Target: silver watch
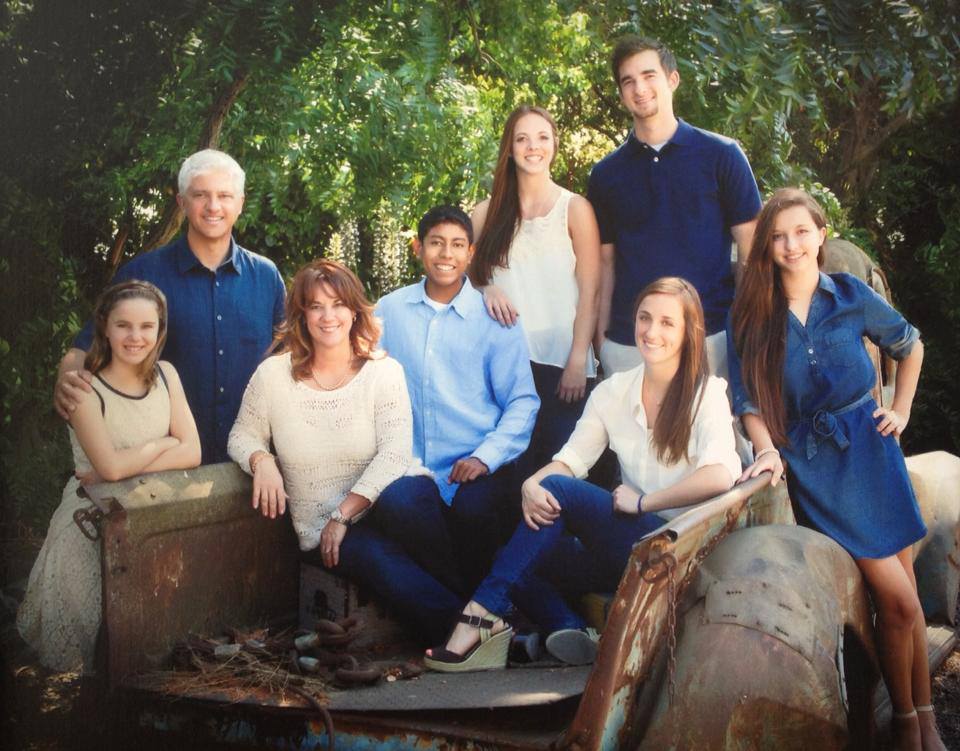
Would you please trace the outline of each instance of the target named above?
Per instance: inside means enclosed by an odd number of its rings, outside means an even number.
[[[330,516],[330,520],[340,523],[348,527],[352,525],[353,519],[349,517],[344,516],[339,507],[332,512]]]

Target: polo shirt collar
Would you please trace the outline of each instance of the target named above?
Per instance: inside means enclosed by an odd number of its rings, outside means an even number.
[[[189,247],[186,232],[176,240],[176,256],[177,268],[180,273],[185,273],[197,267],[205,268]],[[218,268],[232,268],[237,274],[241,274],[241,267],[238,261],[238,251],[239,247],[231,235],[229,252]]]
[[[478,303],[482,305],[482,296],[472,285],[468,277],[464,277],[463,287],[450,303],[450,307],[456,311],[460,317],[466,319],[470,313],[477,309]],[[420,303],[427,304],[428,296],[425,289],[426,277],[423,277],[417,287],[415,292],[408,301],[412,303]]]
[[[689,144],[694,134],[694,128],[678,117],[678,125],[676,130],[669,140],[666,142],[665,146],[672,144],[680,146],[684,146]],[[631,127],[627,142],[630,148],[637,152],[642,152],[647,148],[645,144],[638,139],[636,135],[635,130]]]

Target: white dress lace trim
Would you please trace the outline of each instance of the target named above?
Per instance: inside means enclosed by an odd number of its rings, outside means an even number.
[[[54,513],[43,545],[31,571],[25,596],[17,615],[17,627],[22,637],[38,654],[41,663],[51,669],[92,671],[94,649],[102,613],[101,543],[90,540],[82,534],[72,518],[75,510],[92,507],[90,501],[78,496],[79,481],[71,477],[64,490],[61,503]],[[112,390],[96,378],[92,385],[103,401],[106,428],[115,449],[124,449],[169,435],[170,423],[170,401],[168,391],[159,378],[150,392],[142,398],[129,397]],[[79,444],[73,430],[69,429],[76,469],[82,472],[89,470],[91,465]]]

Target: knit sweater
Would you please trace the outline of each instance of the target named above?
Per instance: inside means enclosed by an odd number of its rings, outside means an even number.
[[[311,550],[319,544],[321,530],[348,492],[355,492],[374,503],[387,485],[404,474],[411,462],[412,417],[402,366],[389,357],[367,361],[349,383],[333,391],[318,391],[293,378],[289,352],[269,358],[259,366],[247,386],[237,419],[229,436],[228,453],[249,474],[249,458],[256,450],[271,452],[271,441],[282,473],[292,519],[302,550]]]

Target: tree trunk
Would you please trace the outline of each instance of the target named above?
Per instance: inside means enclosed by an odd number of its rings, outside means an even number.
[[[209,113],[196,149],[218,148],[222,128],[232,106],[245,86],[249,78],[249,70],[236,70],[230,84],[214,102]],[[147,251],[168,243],[177,233],[184,218],[176,200],[176,191],[170,197],[164,210],[163,215],[157,227],[142,247]],[[111,250],[109,276],[112,278],[121,260],[123,247],[131,230],[130,223],[128,219],[119,229]]]

